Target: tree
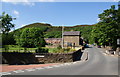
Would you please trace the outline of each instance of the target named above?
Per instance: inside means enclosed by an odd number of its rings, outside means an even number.
[[[48,32],[43,36],[46,38],[61,38],[62,36],[62,31],[50,31],[52,32]]]
[[[7,34],[2,34],[2,45],[14,45],[15,44],[14,33],[15,32],[11,32]]]
[[[107,45],[112,46],[115,51],[117,44],[116,46],[117,43],[116,42],[118,36],[119,38],[120,34],[119,33],[120,31],[118,23],[119,24],[118,20],[119,22],[118,17],[118,10],[115,9],[115,5],[112,5],[110,9],[104,10],[104,12],[98,16],[100,20],[97,24],[96,28],[95,26],[92,32],[93,34],[92,35],[99,45]]]
[[[7,14],[6,15],[4,11],[0,17],[0,24],[1,30],[0,28],[0,33],[2,37],[2,46],[6,51],[7,47],[4,45],[10,45],[8,44],[14,43],[14,42],[12,35],[14,34],[9,34],[9,32],[11,29],[12,27],[13,29],[14,25],[12,22],[15,18],[11,18],[13,17]]]
[[[15,35],[15,39],[17,44],[21,46],[27,48],[25,47],[29,48],[38,47],[45,46],[46,42],[45,44],[45,41],[43,37],[43,34],[41,30],[42,29],[36,28],[32,27],[34,28],[26,28],[21,31],[17,32]]]
[[[4,11],[2,14],[2,16],[0,16],[0,24],[2,28],[1,27],[1,32],[4,34],[9,33],[9,32],[11,29],[12,27],[13,29],[14,25],[12,22],[15,18],[11,18],[13,17],[7,14],[6,15]]]

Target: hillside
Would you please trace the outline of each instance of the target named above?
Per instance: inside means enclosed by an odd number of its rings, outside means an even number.
[[[21,29],[33,27],[42,28],[43,30],[43,28],[47,30],[45,32],[57,31],[61,31],[62,30],[62,26],[52,26],[51,24],[39,23],[32,23],[34,24],[30,24],[18,29],[18,30]],[[78,25],[74,26],[65,26],[64,29],[68,31],[72,29],[79,28],[80,27],[84,27],[93,26],[95,25]]]
[[[30,24],[23,27],[20,29],[24,28],[31,27],[43,27],[41,26],[51,27],[53,25],[42,23],[32,23],[34,24]]]
[[[21,28],[16,30],[16,31],[19,30],[26,28],[34,27],[41,28],[42,32],[43,31],[45,39],[46,38],[61,38],[62,36],[62,26],[52,26],[51,24],[37,23],[32,23],[34,24],[30,24],[25,26]],[[91,30],[92,30],[92,27],[96,25],[77,25],[75,26],[66,26],[64,27],[64,31],[80,31],[82,36],[82,37],[86,39],[86,41],[89,39]]]

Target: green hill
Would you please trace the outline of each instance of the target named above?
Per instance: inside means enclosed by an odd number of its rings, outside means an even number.
[[[26,28],[35,27],[39,28],[43,31],[45,39],[46,38],[61,38],[62,36],[62,26],[52,26],[51,24],[39,23],[32,23],[34,24],[30,24],[25,26],[21,28],[16,30],[16,31],[19,30]],[[93,26],[96,26],[94,25],[77,25],[75,26],[66,26],[64,27],[64,31],[80,31],[82,36],[82,37],[86,39],[87,42],[90,36],[90,33],[92,29]]]

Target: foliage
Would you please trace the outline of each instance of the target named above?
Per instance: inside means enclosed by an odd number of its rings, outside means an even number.
[[[62,48],[64,49],[60,48],[49,48],[48,51],[49,49],[49,53],[66,53],[76,51],[74,49],[68,48]]]
[[[0,24],[2,28],[1,29],[1,30],[3,34],[8,33],[9,33],[9,32],[11,29],[12,27],[13,29],[14,25],[12,22],[15,18],[13,18],[9,15],[7,13],[6,15],[4,11],[2,14],[2,16],[0,16]]]
[[[48,49],[39,47],[40,48],[38,48],[34,51],[37,53],[48,53]]]
[[[14,24],[11,22],[16,18],[11,18],[13,17],[9,15],[4,12],[3,12],[1,16],[0,17],[0,22],[1,30],[2,40],[2,44],[3,46],[1,47],[6,47],[4,45],[16,44],[15,43],[15,41],[13,37],[14,33],[13,32],[9,33],[10,30],[12,30],[10,29],[14,27]]]
[[[62,49],[61,45],[60,44],[57,48],[58,50]]]
[[[61,38],[62,36],[62,32],[60,31],[53,31],[46,33],[44,37],[47,38]]]
[[[23,47],[33,47],[31,48],[35,47],[39,47],[40,45],[40,47],[45,45],[45,41],[43,37],[43,34],[41,30],[42,29],[36,28],[32,27],[34,28],[26,28],[21,31],[17,32],[15,35],[15,39],[17,44]]]
[[[17,45],[3,45],[6,47],[1,49],[2,51],[0,52],[24,52],[24,48]],[[27,51],[33,53],[35,53],[35,50],[38,48],[27,48]]]
[[[14,32],[11,32],[7,34],[2,34],[2,45],[11,45],[15,44],[14,36]]]
[[[118,16],[120,13],[118,15],[118,10],[116,10],[114,4],[110,9],[104,10],[105,11],[101,14],[99,14],[100,21],[99,22],[97,25],[97,27],[96,25],[92,31],[92,36],[97,44],[100,45],[111,45],[115,50],[116,47],[116,43],[117,45],[116,41],[119,36],[120,38],[120,33],[119,35],[120,31],[120,25],[119,27],[120,21],[117,19],[119,19]]]

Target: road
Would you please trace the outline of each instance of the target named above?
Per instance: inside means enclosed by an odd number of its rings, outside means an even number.
[[[92,47],[90,48],[85,49],[85,52],[88,52],[88,60],[86,61],[81,62],[81,61],[70,63],[61,64],[59,65],[41,68],[29,69],[22,71],[18,71],[16,74],[15,72],[11,74],[14,75],[118,75],[118,59],[117,57],[104,55],[103,52],[104,50],[100,48]]]

